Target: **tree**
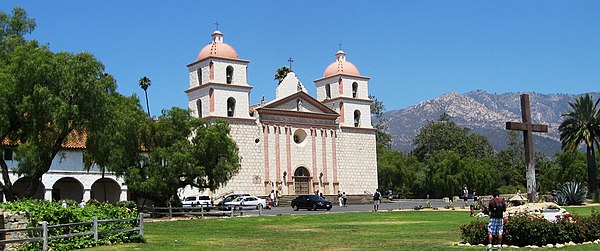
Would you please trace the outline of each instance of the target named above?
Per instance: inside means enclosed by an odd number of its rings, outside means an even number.
[[[141,166],[131,167],[127,170],[125,177],[129,190],[160,205],[168,205],[177,200],[177,191],[187,186],[214,191],[226,183],[240,169],[240,159],[237,146],[229,134],[229,124],[224,121],[217,121],[211,124],[205,124],[202,119],[192,117],[187,110],[179,108],[173,108],[164,111],[157,121],[150,123],[148,139],[145,144],[149,151]]]
[[[508,131],[509,141],[507,147],[499,151],[495,156],[495,169],[498,175],[498,186],[512,186],[516,188],[519,185],[525,184],[525,173],[526,169],[523,168],[525,165],[523,143],[519,134],[517,131]]]
[[[571,109],[561,115],[564,119],[559,127],[560,137],[563,150],[576,151],[578,147],[581,143],[585,143],[586,147],[588,174],[588,183],[591,195],[597,191],[598,185],[596,171],[595,149],[594,144],[597,148],[600,135],[600,110],[598,106],[600,98],[594,103],[593,98],[587,94],[576,99],[575,102],[569,102]]]
[[[148,99],[147,92],[148,87],[151,86],[151,80],[146,76],[144,76],[139,79],[139,86],[144,90],[145,94],[146,103],[148,112],[148,116],[151,116],[150,112]]]
[[[10,64],[12,52],[16,47],[27,43],[23,36],[32,32],[35,28],[36,24],[34,20],[27,17],[26,10],[19,8],[14,8],[11,15],[0,12],[0,105],[0,140],[8,139],[12,142],[16,142],[16,134],[21,126],[22,122],[17,111],[17,107],[23,97],[15,96],[18,86],[14,75],[11,74]],[[0,158],[0,167],[2,174],[2,190],[7,200],[14,200],[12,185],[9,176],[9,169],[2,155]],[[15,147],[0,144],[0,152],[4,153],[5,147]],[[34,41],[29,43],[38,44]]]
[[[455,152],[464,157],[470,156],[476,158],[482,158],[491,156],[492,152],[492,148],[486,137],[476,134],[468,134],[469,129],[461,128],[453,122],[447,114],[442,114],[437,121],[428,121],[420,130],[413,140],[414,149],[413,152],[421,161],[432,155],[438,151],[450,150]]]
[[[280,84],[290,71],[291,71],[289,67],[285,66],[282,67],[276,70],[274,77],[274,80],[278,80],[278,84]]]
[[[369,95],[369,99],[373,100],[370,106],[371,115],[375,117],[376,123],[377,124],[373,125],[376,130],[376,141],[378,145],[378,149],[380,148],[379,145],[387,149],[391,148],[392,141],[391,136],[388,132],[388,119],[383,116],[383,112],[386,111],[382,101],[377,100],[376,96]]]

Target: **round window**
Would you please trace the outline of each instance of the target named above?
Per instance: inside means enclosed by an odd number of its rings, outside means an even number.
[[[294,133],[293,138],[295,143],[300,144],[304,141],[307,136],[307,133],[302,129],[297,129]]]

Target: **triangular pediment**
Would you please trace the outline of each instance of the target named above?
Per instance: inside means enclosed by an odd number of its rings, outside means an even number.
[[[314,113],[332,115],[339,115],[338,113],[330,108],[324,104],[315,99],[306,93],[301,91],[294,94],[288,96],[284,98],[272,101],[257,109],[260,112],[261,109],[277,110],[288,111],[294,111],[306,113]]]

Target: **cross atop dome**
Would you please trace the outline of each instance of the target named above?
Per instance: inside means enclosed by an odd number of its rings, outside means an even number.
[[[224,36],[222,32],[218,28],[220,23],[216,22],[215,24],[217,29],[213,31],[212,35],[212,42],[204,47],[198,54],[197,61],[203,60],[209,57],[232,59],[239,60],[236,50],[230,45],[224,42]]]

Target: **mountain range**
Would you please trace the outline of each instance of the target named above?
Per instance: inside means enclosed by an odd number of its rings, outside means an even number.
[[[508,142],[508,132],[505,128],[505,122],[510,121],[521,122],[520,95],[524,93],[515,93],[493,94],[482,90],[478,90],[462,94],[450,92],[432,100],[425,100],[416,105],[403,109],[387,111],[383,116],[388,119],[389,132],[392,137],[392,148],[407,152],[413,149],[412,140],[422,126],[428,121],[437,120],[443,113],[447,113],[459,126],[469,128],[471,133],[477,133],[486,136],[496,152],[505,148]],[[571,109],[568,103],[585,94],[550,94],[528,93],[530,97],[532,123],[537,124],[547,124],[549,132],[545,133],[534,133],[534,148],[536,152],[541,152],[550,157],[560,150],[561,144],[559,140],[559,134],[558,127],[562,121],[561,114]],[[600,95],[600,91],[591,93],[595,101]]]

